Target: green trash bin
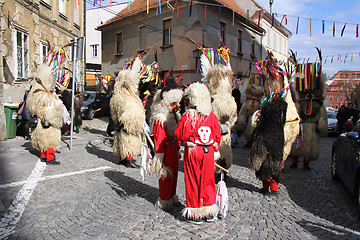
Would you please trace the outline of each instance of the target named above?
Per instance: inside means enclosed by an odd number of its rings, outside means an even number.
[[[18,116],[17,112],[19,105],[10,103],[4,103],[4,109],[6,121],[6,127],[7,137],[8,139],[13,138],[17,137],[16,136],[17,125],[16,120]]]

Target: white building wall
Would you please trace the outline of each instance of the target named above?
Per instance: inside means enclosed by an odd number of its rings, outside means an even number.
[[[110,7],[104,7],[94,8],[86,10],[86,63],[97,64],[101,64],[101,32],[96,30],[95,31],[96,27],[107,21],[109,19],[113,17],[125,7],[128,5],[125,4],[114,4]],[[93,57],[91,45],[98,45],[97,57]]]

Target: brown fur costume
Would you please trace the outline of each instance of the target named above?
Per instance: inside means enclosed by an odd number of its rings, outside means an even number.
[[[234,128],[239,134],[243,133],[245,138],[249,143],[251,140],[252,133],[253,129],[253,125],[251,123],[251,118],[254,113],[258,110],[260,109],[260,102],[262,98],[264,95],[263,88],[260,86],[255,86],[253,87],[249,85],[246,89],[245,92],[245,101],[241,107],[241,108],[238,115],[238,119]]]
[[[38,122],[36,127],[31,134],[31,139],[33,147],[41,152],[45,152],[48,148],[52,148],[56,151],[59,147],[61,139],[61,133],[60,129],[63,124],[63,109],[61,100],[58,97],[55,92],[55,75],[47,64],[43,64],[39,66],[35,76],[39,78],[51,93],[52,94],[47,93],[42,86],[34,81],[33,86],[27,98],[27,105],[30,115],[31,116],[38,116]],[[45,120],[50,124],[50,128],[43,128],[40,120]]]
[[[222,136],[221,141],[219,152],[220,152],[220,160],[219,162],[224,168],[229,169],[232,164],[231,130],[235,123],[237,119],[237,106],[234,98],[232,95],[232,78],[233,74],[231,68],[225,65],[215,65],[211,66],[211,64],[205,54],[202,54],[201,59],[202,68],[204,77],[203,82],[208,83],[208,87],[212,100],[212,112],[216,115],[219,120],[219,124],[225,124],[228,128],[228,133]]]
[[[256,175],[260,180],[265,181],[268,179],[273,179],[277,182],[281,172],[281,164],[283,160],[284,136],[284,128],[287,108],[287,104],[283,98],[278,98],[271,102],[267,103],[262,106],[260,119],[253,133],[253,143],[248,161],[249,168],[255,171]]]
[[[299,114],[303,122],[303,132],[299,134],[301,135],[303,140],[302,143],[294,142],[292,146],[291,152],[292,156],[297,157],[303,157],[306,162],[317,160],[319,153],[319,139],[320,135],[326,136],[328,132],[327,117],[326,109],[323,102],[326,96],[326,86],[325,88],[326,75],[322,73],[321,80],[321,88],[309,91],[296,91],[295,84],[292,84],[292,91],[293,95],[296,100],[296,107]],[[311,114],[307,115],[305,111],[308,111],[310,101],[312,106]]]
[[[114,122],[122,125],[122,129],[119,131],[114,131],[114,143],[113,148],[114,152],[120,159],[124,159],[130,155],[134,157],[140,155],[142,143],[141,136],[145,120],[145,112],[140,99],[136,94],[138,89],[139,79],[140,61],[137,57],[131,69],[122,70],[116,78],[114,88],[114,93],[110,101],[111,116]],[[124,86],[125,81],[136,96],[132,95]]]
[[[83,104],[83,96],[74,94],[74,121],[73,125],[76,126],[81,126],[82,124],[82,114],[80,109]],[[65,89],[65,90],[61,92],[61,99],[63,102],[63,103],[68,111],[71,119],[71,104],[72,94],[71,89]],[[70,131],[70,125],[68,124],[64,124],[62,128],[62,132],[69,131]]]

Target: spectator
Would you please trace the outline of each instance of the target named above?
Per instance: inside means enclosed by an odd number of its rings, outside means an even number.
[[[348,112],[345,106],[343,105],[342,104],[338,111],[338,113],[336,117],[338,121],[339,132],[340,134],[344,132],[345,132],[345,123],[348,119],[349,117]]]

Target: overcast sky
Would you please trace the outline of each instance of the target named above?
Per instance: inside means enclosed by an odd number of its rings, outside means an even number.
[[[360,1],[354,0],[273,0],[272,12],[279,14],[277,18],[281,22],[283,14],[287,15],[287,25],[285,25],[293,34],[289,41],[289,48],[297,53],[297,57],[301,62],[305,61],[314,62],[318,56],[315,47],[321,48],[323,57],[323,70],[327,75],[331,77],[336,73],[341,70],[360,71],[360,37],[356,39],[356,24],[360,24]],[[269,12],[269,0],[256,0],[259,4]],[[325,34],[322,33],[322,20],[325,20]],[[110,0],[101,1],[103,6],[109,5]],[[88,7],[92,7],[93,0],[87,0]],[[296,34],[297,18],[299,16],[298,34]],[[333,22],[335,22],[335,37],[333,37]],[[342,37],[340,36],[345,23],[347,23]],[[310,17],[311,19],[311,37],[310,34]],[[117,0],[117,2],[127,2],[123,0]]]

